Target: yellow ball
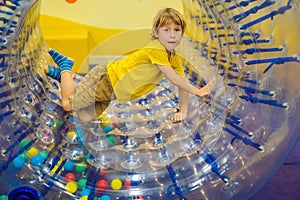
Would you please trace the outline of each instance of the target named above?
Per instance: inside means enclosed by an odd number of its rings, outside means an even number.
[[[122,188],[122,184],[121,180],[117,179],[113,179],[115,180],[112,180],[111,184],[111,188],[114,190],[120,190]]]
[[[38,154],[39,152],[37,148],[33,147],[31,147],[27,152],[27,154],[30,158]]]
[[[66,191],[73,194],[74,193],[77,191],[77,184],[74,182],[68,182],[66,185]]]
[[[68,139],[69,138],[72,138],[77,134],[73,131],[69,131],[67,134]]]
[[[102,114],[97,118],[102,121],[101,126],[104,127],[110,125],[110,123],[109,119],[106,115]]]
[[[81,200],[88,200],[88,196],[84,196],[79,199]]]

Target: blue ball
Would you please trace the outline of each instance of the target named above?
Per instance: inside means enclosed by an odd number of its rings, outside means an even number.
[[[65,163],[64,166],[64,170],[68,171],[72,171],[74,168],[74,161],[69,161]]]
[[[111,200],[111,198],[107,195],[102,195],[100,198],[100,200]]]
[[[31,160],[31,164],[34,166],[39,166],[43,163],[43,159],[40,155],[36,155],[34,156],[33,156]]]
[[[25,160],[22,155],[19,155],[18,157],[13,160],[13,163],[14,167],[18,168],[22,168],[25,164]]]
[[[106,133],[107,133],[113,130],[112,126],[108,125],[108,126],[103,127],[103,131]]]
[[[90,192],[90,191],[91,190],[86,188],[82,190],[81,195],[82,196],[89,196]]]

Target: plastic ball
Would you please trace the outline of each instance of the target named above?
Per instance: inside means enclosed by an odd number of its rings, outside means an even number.
[[[66,0],[66,2],[71,3],[71,4],[76,2],[78,0]]]
[[[77,188],[77,184],[74,182],[68,182],[66,185],[66,191],[72,194],[76,192],[78,187]]]
[[[27,152],[27,154],[26,155],[31,158],[39,153],[38,149],[34,147],[31,147]]]
[[[102,120],[101,126],[104,127],[110,125],[109,119],[105,114],[101,114],[98,118],[101,122]]]
[[[100,200],[111,200],[110,196],[106,195],[102,195],[100,198]]]
[[[88,196],[83,196],[79,199],[82,200],[88,200]]]
[[[25,160],[23,156],[19,155],[18,157],[13,160],[13,164],[15,168],[22,168],[25,164]]]
[[[0,200],[8,200],[8,196],[6,195],[1,195],[0,198]]]
[[[97,181],[96,186],[98,189],[106,190],[108,187],[108,182],[107,181],[102,179],[102,180]]]
[[[113,130],[113,127],[109,125],[108,125],[104,127],[103,126],[103,130],[106,134],[107,133]]]
[[[144,197],[142,196],[138,196],[134,197],[134,200],[144,200]]]
[[[73,131],[69,131],[67,134],[68,139],[69,138],[72,138],[77,134]]]
[[[84,172],[86,168],[86,164],[84,163],[78,163],[75,167],[75,171],[79,173],[83,173]]]
[[[44,159],[39,155],[36,155],[32,157],[31,161],[30,161],[33,166],[39,166],[43,163]]]
[[[102,169],[100,173],[100,177],[101,175],[102,177],[106,175],[107,174],[107,170],[106,169]]]
[[[60,128],[63,123],[61,120],[57,119],[56,118],[53,122],[53,127],[56,128]]]
[[[85,188],[85,189],[82,190],[81,195],[82,196],[88,196],[90,193],[90,189]]]
[[[115,179],[113,180],[112,180],[111,184],[111,188],[114,190],[120,190],[122,187],[122,181],[119,179]]]
[[[131,187],[131,180],[128,179],[124,181],[124,186],[127,190],[128,189]]]
[[[48,156],[48,153],[45,151],[40,152],[39,154],[44,161]]]
[[[29,139],[24,139],[20,142],[20,146],[19,144],[20,148],[22,148],[27,145],[30,141]],[[29,146],[29,148],[30,148],[30,147]]]
[[[64,175],[64,178],[70,181],[75,181],[76,179],[76,178],[75,174],[71,173],[68,173]]]
[[[74,161],[69,161],[65,163],[64,166],[64,170],[68,171],[72,171],[74,168]]]
[[[77,183],[79,189],[83,189],[86,185],[87,180],[85,179],[80,179]]]
[[[108,135],[106,138],[107,142],[110,144],[115,144],[115,137],[111,135]]]

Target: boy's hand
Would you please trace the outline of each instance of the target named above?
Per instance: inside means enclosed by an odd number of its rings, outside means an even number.
[[[174,123],[179,122],[185,119],[187,115],[186,113],[181,112],[177,112],[172,116],[171,121]]]
[[[211,90],[214,86],[216,82],[216,77],[215,77],[209,81],[205,86],[199,89],[196,95],[202,97],[210,94],[211,92]]]

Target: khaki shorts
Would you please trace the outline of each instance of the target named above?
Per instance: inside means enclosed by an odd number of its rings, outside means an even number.
[[[70,99],[71,104],[74,111],[81,109],[83,109],[93,118],[98,116],[103,113],[110,103],[115,97],[111,83],[107,71],[106,66],[98,65],[91,70],[76,87],[74,92]]]

